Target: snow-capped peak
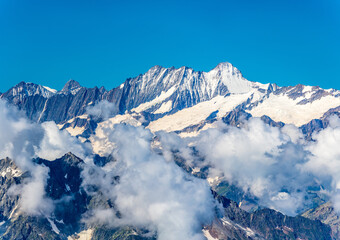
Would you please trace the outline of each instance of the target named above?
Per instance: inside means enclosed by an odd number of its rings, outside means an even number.
[[[250,81],[244,78],[239,70],[230,63],[226,62],[218,64],[215,68],[208,72],[204,72],[205,77],[208,82],[217,83],[221,83],[227,87],[229,93],[239,94],[240,93],[246,93],[250,91],[255,88],[260,88],[264,90],[267,90],[269,86],[268,84],[263,84],[255,82]]]
[[[269,84],[263,84],[249,81],[244,78],[238,69],[228,62],[224,62],[219,64],[209,72],[204,72],[196,71],[188,67],[172,68],[166,68],[159,66],[155,66],[150,69],[144,74],[142,74],[135,78],[129,79],[124,86],[129,93],[125,93],[134,101],[128,102],[127,110],[132,110],[138,112],[145,111],[163,114],[167,112],[174,111],[189,107],[201,102],[210,100],[217,96],[223,96],[227,94],[240,94],[258,92],[264,94],[269,91]]]
[[[63,88],[60,92],[61,93],[70,93],[74,95],[83,87],[76,81],[71,79],[72,80],[70,80],[65,84]]]
[[[47,87],[42,86],[34,83],[27,82],[27,83],[22,81],[15,86],[8,90],[4,95],[14,97],[18,97],[16,98],[21,99],[28,96],[40,95],[44,97],[44,98],[48,98],[52,96],[56,93],[56,91]]]

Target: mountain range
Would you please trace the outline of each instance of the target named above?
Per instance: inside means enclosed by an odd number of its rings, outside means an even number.
[[[313,142],[317,133],[329,126],[333,115],[340,116],[340,91],[333,89],[323,89],[319,87],[301,85],[281,87],[273,83],[264,84],[250,81],[244,78],[239,70],[229,63],[221,63],[209,72],[200,72],[187,67],[175,68],[153,67],[145,73],[133,78],[128,79],[118,87],[107,91],[104,87],[85,88],[74,80],[68,81],[60,91],[33,83],[21,82],[0,95],[0,98],[19,109],[30,121],[39,124],[51,121],[55,122],[60,130],[64,130],[84,144],[92,143],[93,162],[96,167],[104,169],[118,161],[114,155],[108,153],[112,146],[97,139],[106,134],[106,128],[114,128],[115,124],[122,124],[142,127],[156,135],[151,139],[153,151],[163,156],[164,146],[158,147],[162,134],[175,134],[179,139],[194,138],[206,130],[217,128],[220,123],[240,129],[248,127],[244,123],[250,119],[259,118],[268,126],[280,129],[286,126],[294,126],[301,132],[306,142]],[[0,161],[1,180],[0,197],[0,239],[158,239],[157,232],[151,231],[142,225],[110,226],[98,223],[89,223],[82,220],[84,215],[101,205],[105,209],[115,209],[115,203],[97,186],[85,186],[82,180],[88,161],[72,153],[66,153],[58,159],[51,161],[38,157],[33,159],[34,164],[48,168],[49,176],[45,188],[47,197],[53,200],[55,207],[51,216],[30,216],[20,211],[20,196],[13,197],[8,193],[14,186],[25,182],[32,174],[17,166],[15,159],[5,158]],[[255,197],[251,197],[242,189],[225,181],[211,181],[208,175],[208,166],[196,168],[176,150],[171,150],[170,154],[179,167],[191,176],[210,181],[211,193],[216,202],[220,203],[220,208],[216,207],[213,221],[201,227],[207,240],[224,239],[340,239],[340,221],[329,199],[321,196],[322,190],[312,191],[314,205],[309,209],[305,209],[296,216],[289,216],[260,204]],[[120,181],[118,174],[110,179],[113,184]],[[199,153],[194,159],[204,158]],[[195,146],[189,149],[196,152]]]
[[[58,124],[73,128],[86,126],[84,130],[91,126],[85,119],[89,120],[86,115],[86,109],[105,99],[116,106],[115,114],[136,118],[143,116],[143,124],[153,131],[160,130],[182,132],[191,132],[193,128],[198,126],[203,127],[210,122],[227,116],[234,111],[241,111],[254,117],[261,117],[274,122],[286,124],[293,124],[302,129],[304,133],[308,134],[312,131],[327,126],[327,117],[333,113],[338,114],[340,103],[340,91],[333,89],[324,89],[317,87],[300,85],[285,87],[280,87],[275,84],[263,84],[246,80],[242,75],[240,71],[229,63],[222,63],[209,72],[197,72],[190,68],[184,67],[178,69],[155,66],[147,72],[136,77],[128,79],[118,87],[108,91],[104,87],[84,88],[78,82],[71,80],[67,82],[62,90],[58,91],[37,84],[21,82],[1,95],[1,97],[25,112],[29,119],[40,122],[47,121],[54,121]]]

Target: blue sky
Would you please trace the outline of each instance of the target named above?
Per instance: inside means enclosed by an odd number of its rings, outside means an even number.
[[[128,78],[145,72],[151,67],[155,65],[180,67],[184,65],[202,71],[208,71],[221,62],[229,61],[238,68],[247,79],[264,83],[274,82],[282,86],[299,84],[318,85],[324,88],[340,88],[340,0],[276,0],[268,1],[238,0],[180,1],[76,0],[0,0],[0,91],[4,91],[21,81],[33,82],[59,89],[71,78],[77,80],[85,87],[104,86],[109,89],[117,86]]]

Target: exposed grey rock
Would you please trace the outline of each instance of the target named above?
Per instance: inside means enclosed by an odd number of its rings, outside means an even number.
[[[77,81],[73,80],[69,80],[64,86],[62,90],[58,93],[68,94],[72,94],[73,95],[77,93],[78,91],[82,89],[82,87]]]
[[[251,118],[251,114],[248,113],[241,109],[236,109],[226,114],[226,116],[222,118],[222,121],[228,125],[229,125],[233,126],[238,127],[242,126],[245,122],[246,121]]]
[[[218,239],[279,239],[277,240],[286,239],[312,239],[319,240],[323,239],[332,240],[330,227],[317,220],[311,220],[300,216],[294,217],[286,216],[274,210],[264,208],[251,213],[249,213],[239,208],[235,202],[218,195],[215,191],[213,194],[217,200],[221,203],[224,209],[222,216],[216,219],[212,225],[207,228],[212,236]]]
[[[327,202],[327,203],[321,205],[314,209],[309,210],[302,214],[302,216],[313,220],[319,220],[325,224],[329,225],[331,227],[332,231],[332,237],[335,239],[340,239],[340,217],[336,212],[331,202]]]
[[[236,107],[232,112],[242,111],[246,112],[257,106],[268,99],[272,95],[285,95],[292,99],[302,98],[298,104],[307,104],[329,95],[335,96],[339,95],[337,90],[324,90],[319,87],[310,87],[299,84],[295,86],[279,87],[275,84],[265,85],[245,80],[239,70],[228,63],[222,63],[209,72],[199,72],[187,67],[177,68],[164,68],[160,66],[155,66],[145,73],[133,78],[129,78],[120,86],[111,90],[107,90],[103,87],[86,88],[81,86],[78,82],[71,80],[67,82],[62,90],[57,92],[36,84],[22,82],[1,95],[2,98],[19,107],[31,120],[40,122],[47,121],[54,121],[58,124],[62,124],[64,129],[70,127],[84,127],[85,131],[82,136],[87,137],[94,132],[97,123],[100,119],[86,121],[77,117],[86,113],[87,107],[92,106],[102,100],[106,100],[116,105],[116,113],[122,114],[132,111],[141,104],[150,102],[161,96],[161,100],[145,108],[138,114],[146,119],[143,123],[146,127],[150,122],[162,117],[211,99],[219,95],[226,96],[253,91],[263,95],[259,100],[254,101],[254,94],[247,100]],[[302,131],[306,134],[306,138],[310,139],[313,132],[327,126],[327,120],[320,119],[323,123],[314,121],[301,127]],[[212,113],[204,122],[186,128],[182,131],[191,131],[198,130],[207,124],[217,120],[216,113]],[[241,122],[229,113],[223,118],[226,123],[236,126]],[[274,121],[267,116],[262,116],[262,120],[271,125],[282,127],[283,123]],[[154,112],[165,103],[171,104],[165,112]]]

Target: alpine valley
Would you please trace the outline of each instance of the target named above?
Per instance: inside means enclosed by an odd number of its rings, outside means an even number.
[[[0,239],[114,239],[118,240],[137,239],[183,240],[190,239],[316,239],[340,239],[340,175],[340,119],[340,90],[301,85],[281,87],[273,83],[261,83],[249,81],[231,63],[221,63],[209,72],[200,72],[187,67],[175,68],[153,67],[145,73],[127,80],[118,87],[110,90],[101,87],[87,88],[72,79],[59,91],[33,83],[21,82],[0,95],[0,158]]]

